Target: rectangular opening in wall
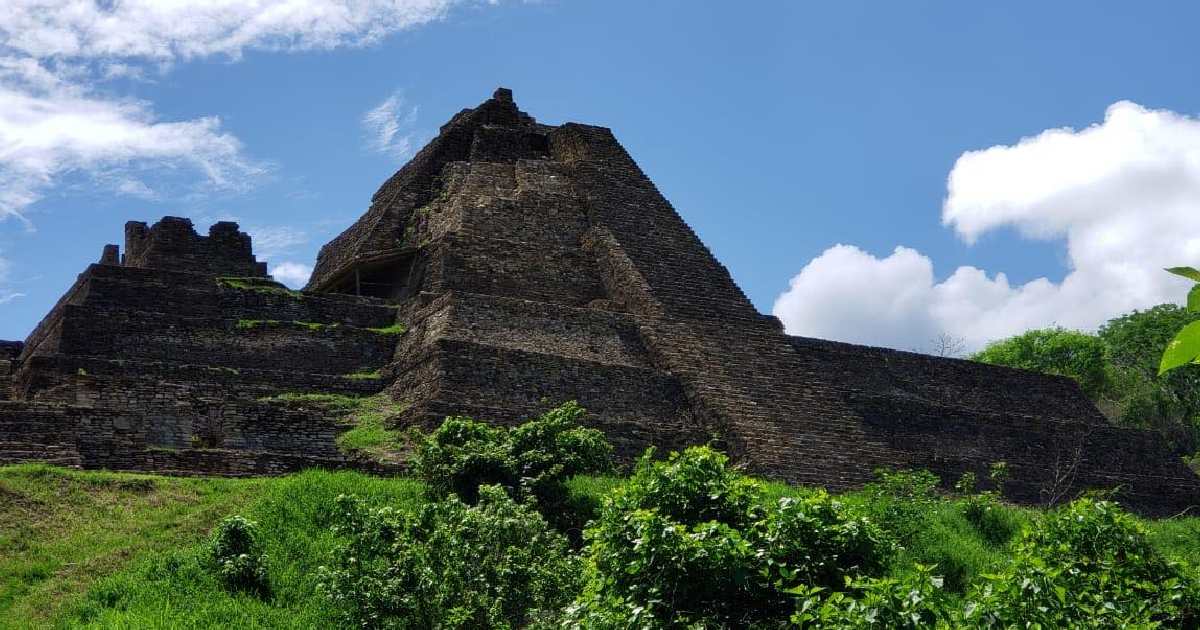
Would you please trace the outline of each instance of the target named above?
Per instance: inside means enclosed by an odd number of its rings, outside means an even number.
[[[407,296],[414,257],[414,252],[400,252],[367,260],[357,265],[333,287],[332,292],[393,300],[402,298]]]

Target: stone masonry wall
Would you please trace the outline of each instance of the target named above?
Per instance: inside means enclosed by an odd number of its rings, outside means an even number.
[[[125,227],[125,252],[122,264],[131,267],[172,270],[218,276],[266,277],[266,264],[257,262],[252,252],[250,236],[238,230],[237,223],[219,222],[212,225],[207,237],[201,237],[195,231],[189,218],[166,217],[151,226],[135,221],[128,222]]]

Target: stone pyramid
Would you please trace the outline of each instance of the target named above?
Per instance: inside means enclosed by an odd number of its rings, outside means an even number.
[[[1200,481],[1153,433],[1111,426],[1071,380],[952,359],[789,336],[776,318],[758,313],[731,277],[606,128],[578,124],[542,125],[518,109],[509,90],[455,115],[431,142],[379,189],[365,215],[322,249],[310,283],[301,294],[272,285],[236,225],[219,223],[203,238],[183,219],[128,224],[124,257],[110,245],[23,344],[0,345],[0,378],[13,400],[0,403],[0,462],[41,459],[82,466],[194,473],[263,474],[316,465],[394,469],[403,463],[365,461],[338,451],[334,438],[347,427],[326,411],[278,404],[278,393],[386,394],[395,411],[387,421],[396,427],[430,427],[447,415],[467,415],[498,423],[516,423],[565,400],[578,400],[627,462],[650,446],[668,449],[715,442],[755,474],[839,490],[869,482],[878,467],[926,467],[949,481],[966,471],[983,475],[991,462],[1007,461],[1013,476],[1005,491],[1016,501],[1051,503],[1093,487],[1118,487],[1121,500],[1146,513],[1175,513],[1200,503]]]

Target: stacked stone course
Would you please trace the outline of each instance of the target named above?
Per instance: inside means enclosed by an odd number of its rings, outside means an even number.
[[[500,89],[489,101],[455,115],[429,144],[379,189],[365,215],[323,248],[304,294],[257,282],[223,282],[221,276],[263,278],[266,271],[235,224],[220,223],[201,238],[185,219],[166,218],[154,226],[128,223],[125,254],[109,245],[19,348],[0,355],[0,372],[16,402],[0,403],[0,462],[42,458],[74,465],[209,474],[271,474],[308,466],[385,467],[345,457],[333,445],[344,424],[320,409],[296,409],[263,399],[283,391],[361,395],[386,392],[403,411],[390,420],[395,427],[431,427],[447,415],[463,414],[510,425],[569,399],[589,409],[588,422],[606,432],[625,463],[652,445],[665,449],[715,442],[755,474],[842,490],[868,482],[876,467],[925,467],[951,481],[965,471],[983,475],[991,462],[1007,461],[1015,474],[1006,491],[1015,501],[1053,503],[1092,487],[1119,487],[1119,498],[1146,514],[1176,513],[1200,503],[1200,479],[1169,453],[1159,435],[1110,426],[1070,380],[957,360],[787,336],[778,320],[758,312],[725,269],[606,128],[578,124],[542,125],[516,107],[510,91]],[[398,321],[409,327],[403,335],[379,333]]]
[[[81,467],[229,475],[281,473],[309,466],[382,468],[338,452],[335,438],[348,427],[320,408],[297,408],[272,400],[280,394],[294,392],[365,396],[377,394],[386,384],[374,374],[390,362],[397,336],[378,332],[396,323],[397,309],[380,301],[343,295],[321,295],[293,292],[266,279],[264,266],[253,258],[249,238],[233,224],[217,224],[205,238],[195,234],[189,221],[167,218],[150,228],[134,221],[127,225],[126,257],[120,259],[117,246],[107,246],[99,264],[90,265],[22,345],[4,346],[6,389],[16,401],[0,404],[0,463],[41,460]]]

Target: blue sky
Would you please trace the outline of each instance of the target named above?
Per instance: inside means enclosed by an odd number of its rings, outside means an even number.
[[[201,230],[214,220],[233,218],[254,233],[269,262],[295,281],[323,243],[363,213],[374,190],[457,110],[476,105],[500,85],[511,87],[521,108],[548,124],[575,121],[609,126],[764,312],[778,313],[791,332],[920,350],[942,332],[963,339],[969,348],[1032,326],[1057,324],[1088,329],[1121,312],[1181,297],[1185,287],[1157,270],[1166,264],[1197,264],[1200,254],[1200,88],[1196,80],[1198,6],[1191,3],[911,3],[455,2],[448,0],[364,0],[357,16],[339,0],[296,0],[286,16],[237,3],[200,3],[168,13],[117,0],[87,11],[39,11],[18,0],[0,24],[0,260],[0,338],[22,339],[107,242],[121,243],[124,221],[190,215]]]

